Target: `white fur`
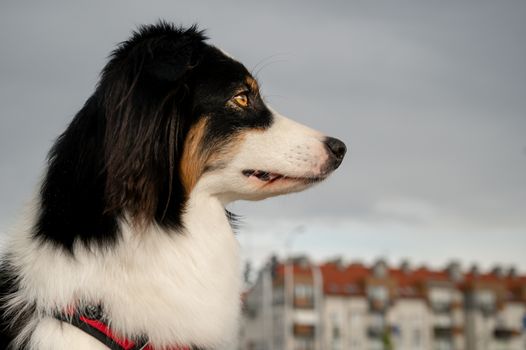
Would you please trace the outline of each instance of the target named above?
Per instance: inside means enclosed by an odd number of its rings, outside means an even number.
[[[274,121],[271,127],[264,132],[249,132],[239,152],[232,162],[232,168],[255,169],[261,169],[282,174],[293,177],[305,177],[321,175],[322,168],[328,157],[324,142],[325,137],[321,133],[274,112]]]
[[[47,350],[69,350],[73,349],[78,350],[105,350],[109,349],[94,337],[88,336],[81,330],[74,326],[59,321],[50,317],[40,320],[33,332],[29,346],[30,349]]]
[[[126,335],[147,334],[151,342],[159,347],[177,344],[194,344],[199,346],[215,348],[227,348],[235,342],[240,304],[240,274],[238,244],[226,219],[223,204],[200,189],[207,185],[204,180],[191,194],[184,219],[186,232],[164,232],[156,227],[151,227],[145,232],[134,231],[128,224],[121,222],[123,237],[117,246],[110,250],[102,251],[95,248],[89,250],[80,245],[75,246],[75,259],[47,244],[40,244],[27,232],[20,232],[11,242],[9,248],[21,276],[22,291],[15,299],[36,302],[41,320],[31,338],[32,349],[81,349],[80,345],[71,348],[69,341],[74,338],[91,345],[90,337],[47,317],[55,310],[63,310],[69,306],[81,303],[100,304],[105,305],[112,329]],[[49,334],[61,335],[64,339],[48,343]],[[35,327],[34,321],[27,327]]]
[[[324,142],[324,135],[319,132],[300,124],[273,111],[274,121],[269,130],[261,131],[256,130],[247,132],[238,151],[227,168],[216,174],[216,182],[224,182],[224,178],[230,179],[229,183],[223,184],[221,197],[224,202],[240,199],[259,200],[272,196],[303,190],[312,185],[304,182],[291,180],[282,180],[269,184],[253,179],[248,179],[242,175],[242,171],[248,169],[260,170],[279,174],[293,178],[308,178],[328,175],[323,173],[323,167],[329,157]]]

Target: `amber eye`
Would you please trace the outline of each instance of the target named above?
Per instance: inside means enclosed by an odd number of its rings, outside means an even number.
[[[234,103],[236,103],[238,106],[243,107],[243,108],[248,106],[248,97],[246,93],[244,92],[236,95],[232,98]]]

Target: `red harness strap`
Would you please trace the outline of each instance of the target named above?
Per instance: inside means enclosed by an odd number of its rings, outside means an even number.
[[[55,317],[60,320],[71,324],[97,339],[112,350],[155,350],[155,348],[150,345],[146,339],[143,339],[135,341],[117,336],[108,326],[103,320],[103,316],[90,316],[82,314],[76,311],[58,315]],[[191,350],[191,347],[187,346],[171,346],[162,350]]]
[[[154,350],[154,348],[146,342],[142,342],[140,341],[136,343],[128,339],[121,338],[115,335],[108,326],[104,323],[98,320],[93,320],[83,316],[80,316],[80,320],[86,324],[102,333],[108,338],[119,345],[121,349],[126,350],[133,350],[137,349],[146,350]],[[175,346],[165,350],[190,350],[190,347],[186,347]]]

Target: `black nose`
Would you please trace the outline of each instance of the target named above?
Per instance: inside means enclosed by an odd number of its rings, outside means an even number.
[[[343,159],[347,149],[344,143],[341,141],[335,138],[330,137],[326,137],[325,143],[329,151],[330,156],[332,156],[334,163],[334,168],[337,168],[341,163]]]

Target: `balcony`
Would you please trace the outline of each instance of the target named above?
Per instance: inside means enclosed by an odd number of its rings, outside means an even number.
[[[293,333],[295,337],[308,338],[314,338],[315,334],[315,326],[313,325],[299,324],[294,324],[293,327]]]
[[[318,313],[313,309],[296,309],[291,313],[294,324],[309,325],[315,325],[319,323],[320,322]]]
[[[454,344],[452,340],[447,338],[435,338],[434,341],[433,348],[436,350],[454,350]]]
[[[453,319],[451,315],[449,314],[435,314],[432,319],[434,327],[452,327],[453,323]]]
[[[494,330],[493,335],[495,339],[502,340],[508,340],[513,337],[521,335],[521,331],[520,330],[509,327],[501,326],[497,326]]]
[[[450,302],[431,302],[431,309],[432,309],[434,313],[447,313],[451,312],[453,308],[453,304]]]
[[[464,328],[461,326],[434,326],[433,329],[433,333],[434,339],[452,340],[454,336],[464,335]]]
[[[387,325],[386,324],[385,317],[381,314],[377,313],[372,315],[371,316],[370,322],[367,331],[369,338],[376,339],[381,338],[384,336],[386,329]]]
[[[497,312],[496,304],[494,303],[480,303],[477,305],[477,309],[481,311],[483,315],[488,316],[495,314],[496,310]]]
[[[389,304],[388,300],[378,299],[370,299],[369,302],[369,307],[371,311],[376,312],[383,312],[388,308]]]
[[[385,331],[384,327],[374,326],[369,326],[367,329],[367,334],[369,338],[377,339],[383,337],[385,333]]]
[[[294,289],[293,304],[295,308],[305,308],[310,309],[314,308],[314,289],[313,285],[309,284],[295,284]]]
[[[295,308],[306,309],[313,309],[314,307],[314,299],[311,297],[295,297],[293,303],[293,304]]]
[[[442,339],[451,339],[455,333],[453,327],[447,326],[435,326],[433,329],[433,334],[435,339],[439,338]]]
[[[285,297],[284,290],[285,289],[281,286],[279,287],[275,287],[272,293],[272,301],[273,305],[283,305]]]
[[[497,303],[496,296],[494,292],[490,290],[479,290],[470,295],[467,300],[467,309],[472,310],[479,311],[486,317],[494,315],[497,310]]]
[[[246,302],[243,306],[242,312],[243,310],[243,312],[248,318],[253,319],[257,317],[259,309],[258,305],[253,302]]]
[[[369,306],[371,311],[382,312],[386,310],[389,305],[389,291],[387,287],[382,285],[377,286],[369,286],[367,290],[367,294],[369,302]]]

